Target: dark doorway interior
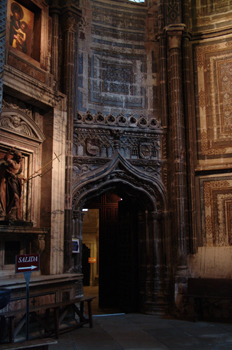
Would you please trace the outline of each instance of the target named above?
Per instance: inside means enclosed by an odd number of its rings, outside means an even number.
[[[89,286],[90,284],[90,265],[88,261],[88,260],[90,256],[90,250],[84,243],[82,246],[82,263],[83,281],[83,286]]]
[[[140,211],[145,211],[142,201],[139,202],[135,197],[130,196],[125,192],[114,191],[116,192],[108,192],[101,196],[96,198],[90,202],[86,203],[84,206],[90,209],[99,209],[100,222],[99,231],[99,308],[112,309],[127,313],[132,312],[139,312],[139,248],[138,250],[139,235],[145,235],[144,229],[138,233],[138,227],[142,228],[138,221]]]

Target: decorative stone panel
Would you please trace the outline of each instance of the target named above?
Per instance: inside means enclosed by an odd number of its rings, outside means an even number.
[[[78,121],[74,126],[74,154],[73,183],[78,182],[78,178],[85,173],[93,171],[105,164],[113,157],[116,150],[135,167],[148,174],[162,178],[162,170],[165,160],[162,156],[163,152],[166,156],[164,131],[159,122],[154,118],[148,120],[141,116],[138,120],[132,116],[126,117],[122,114],[117,117],[110,115],[105,117],[100,112],[94,116],[89,110],[85,115],[78,114]]]
[[[158,51],[148,51],[145,44],[146,34],[147,7],[135,6],[135,4],[127,3],[127,4],[111,1],[106,3],[102,1],[87,1],[82,1],[83,11],[83,19],[80,24],[78,44],[77,99],[77,108],[80,113],[84,113],[88,110],[95,114],[99,111],[105,116],[112,113],[114,116],[122,113],[126,116],[133,114],[137,119],[142,113],[146,117],[153,115],[154,107],[154,102],[157,97],[154,82],[157,86],[157,60]]]
[[[182,22],[181,17],[181,1],[179,0],[173,0],[171,1],[166,1],[166,25],[176,23],[180,23]]]
[[[201,186],[202,204],[202,220],[203,232],[205,232],[204,239],[204,246],[218,246],[228,246],[232,245],[232,181],[231,177],[221,177],[219,178],[213,178],[209,179],[203,178],[200,181]]]
[[[197,79],[197,85],[198,95],[197,100],[199,117],[198,138],[200,146],[199,151],[202,157],[203,156],[207,155],[208,158],[218,158],[219,155],[226,157],[231,154],[232,150],[231,143],[232,117],[231,109],[232,105],[232,96],[231,92],[232,76],[232,58],[231,41],[226,42],[216,42],[199,46],[196,47]]]

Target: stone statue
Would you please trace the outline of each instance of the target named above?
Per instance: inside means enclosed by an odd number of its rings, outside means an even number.
[[[1,185],[0,206],[0,220],[20,220],[22,215],[21,210],[21,198],[23,177],[22,170],[22,160],[23,160],[21,152],[17,151],[12,147],[5,155],[0,166],[0,181]]]

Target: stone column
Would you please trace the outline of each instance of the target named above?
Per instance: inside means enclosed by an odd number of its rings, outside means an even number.
[[[2,107],[3,87],[3,75],[4,71],[5,55],[5,45],[6,25],[7,5],[7,0],[2,0],[0,3],[0,113],[1,115]]]
[[[176,234],[177,242],[177,260],[178,268],[177,275],[184,275],[187,267],[187,257],[186,238],[188,229],[187,218],[187,186],[186,163],[185,125],[184,114],[182,80],[182,57],[181,48],[182,34],[185,26],[181,24],[166,27],[168,43],[169,67],[169,97],[170,101],[169,110],[170,119],[169,121],[170,143],[170,153],[169,151],[171,184],[172,219],[173,234]]]
[[[163,247],[165,244],[165,236],[164,232],[161,238],[161,221],[162,217],[161,213],[155,211],[150,213],[151,226],[152,230],[152,236],[151,247],[153,246],[154,255],[153,260],[153,296],[154,300],[153,307],[153,313],[157,314],[164,315],[167,310],[167,303],[166,296],[164,292],[165,283],[164,279],[165,275],[165,252],[163,251]]]
[[[153,287],[152,289],[153,281],[153,277],[152,268],[153,264],[154,248],[153,244],[151,244],[152,239],[151,239],[150,235],[151,228],[149,224],[149,221],[148,212],[146,209],[145,213],[145,217],[146,241],[146,246],[145,244],[146,250],[146,271],[143,272],[146,273],[145,290],[145,299],[146,297],[145,306],[145,312],[148,313],[152,313],[153,307]]]
[[[51,58],[52,56],[51,65],[51,72],[53,75],[54,80],[57,85],[58,79],[58,59],[59,51],[58,53],[59,35],[59,15],[60,13],[59,0],[53,0],[51,5],[49,9],[50,9],[50,13],[52,17],[52,37]]]
[[[74,107],[74,90],[75,72],[74,67],[75,63],[76,35],[77,23],[80,18],[77,14],[66,9],[62,16],[63,40],[64,63],[63,68],[63,91],[67,97],[67,114],[66,149],[66,173],[65,204],[65,229],[64,252],[64,270],[66,271],[70,270],[71,266],[72,242],[72,182],[73,160],[73,129]]]
[[[162,33],[159,37],[159,52],[160,72],[160,96],[161,116],[162,125],[163,127],[167,126],[168,120],[167,121],[168,116],[168,112],[167,93],[167,51],[166,36]]]
[[[196,155],[197,155],[196,144],[196,137],[195,133],[196,129],[195,108],[194,97],[194,81],[192,64],[193,58],[192,48],[190,44],[190,36],[186,33],[183,37],[183,81],[185,94],[184,95],[185,100],[186,128],[187,138],[186,136],[187,144],[187,167],[189,195],[189,206],[191,210],[189,217],[190,240],[189,245],[190,253],[195,254],[197,251],[197,240],[196,215],[195,185],[195,166],[197,162]]]

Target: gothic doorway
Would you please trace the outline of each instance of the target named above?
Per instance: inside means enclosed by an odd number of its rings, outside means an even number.
[[[97,254],[99,262],[99,308],[115,310],[122,312],[142,312],[141,308],[142,302],[140,299],[144,292],[138,289],[142,279],[140,267],[144,258],[145,251],[140,249],[139,242],[146,242],[146,217],[148,212],[151,208],[149,201],[138,194],[130,194],[122,187],[113,189],[100,196],[95,197],[85,203],[84,207],[90,211],[98,209],[99,213],[99,248]],[[85,237],[85,218],[83,224],[83,242],[90,238]],[[85,273],[86,265],[82,259],[82,267],[84,275],[84,282],[86,279]],[[94,230],[90,228],[89,231]]]
[[[83,208],[93,208],[99,211],[99,301],[102,307],[116,306],[125,312],[137,312],[153,314],[162,312],[167,306],[170,270],[169,258],[170,254],[170,241],[167,234],[166,205],[166,196],[165,189],[160,178],[156,176],[151,176],[146,173],[135,168],[117,151],[112,161],[91,172],[89,176],[83,175],[74,186],[73,205],[73,228],[74,238],[79,238],[81,244],[83,240]],[[81,257],[74,260],[74,270],[82,272]]]

